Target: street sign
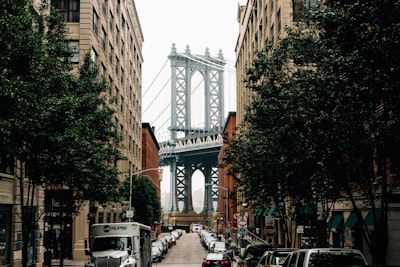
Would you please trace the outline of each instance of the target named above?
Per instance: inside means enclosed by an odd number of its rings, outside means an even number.
[[[298,225],[296,229],[297,234],[303,234],[304,232],[304,225]]]
[[[239,218],[237,224],[238,222],[238,226],[240,227],[244,227],[242,228],[247,227],[247,219],[241,218]]]
[[[272,225],[268,225],[264,227],[263,232],[264,230],[264,235],[269,236],[267,237],[272,237],[276,235],[276,230],[275,226]]]
[[[239,228],[239,230],[241,235],[245,235],[246,233],[246,227],[243,227]]]
[[[129,218],[133,218],[134,214],[134,212],[132,211],[128,211],[130,210],[126,211],[126,217]]]

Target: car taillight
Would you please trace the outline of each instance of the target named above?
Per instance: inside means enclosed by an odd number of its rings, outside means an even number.
[[[230,264],[230,261],[228,260],[223,260],[222,259],[221,264],[227,265],[225,264]]]
[[[210,260],[203,260],[203,264],[205,264],[209,265],[211,263]]]

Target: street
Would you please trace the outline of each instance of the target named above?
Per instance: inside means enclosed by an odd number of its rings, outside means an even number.
[[[153,263],[152,267],[156,266],[158,267],[171,266],[200,267],[202,263],[203,259],[207,252],[200,242],[200,239],[197,233],[184,233],[177,242],[177,243],[168,253],[165,259],[160,263]],[[232,267],[236,267],[236,262],[233,261]]]

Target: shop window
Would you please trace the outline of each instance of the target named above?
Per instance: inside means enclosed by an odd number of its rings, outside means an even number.
[[[25,222],[24,224],[26,228],[29,232],[28,233],[28,238],[26,246],[27,246],[28,254],[28,259],[27,261],[28,265],[33,265],[37,260],[37,251],[39,243],[39,237],[37,229],[38,229],[36,214],[37,210],[36,207],[32,206],[25,206],[24,209]]]
[[[10,264],[11,234],[11,211],[12,213],[11,205],[0,205],[0,265],[8,265]]]

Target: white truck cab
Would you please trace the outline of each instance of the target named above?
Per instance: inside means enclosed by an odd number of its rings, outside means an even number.
[[[91,235],[89,239],[89,244],[90,248],[87,252],[89,258],[84,267],[98,267],[109,266],[122,267],[133,266],[131,267],[142,266],[141,262],[151,261],[151,253],[149,257],[147,251],[149,248],[151,252],[150,227],[135,223],[121,223],[99,224],[95,224],[91,226]],[[148,235],[144,233],[148,231]]]

